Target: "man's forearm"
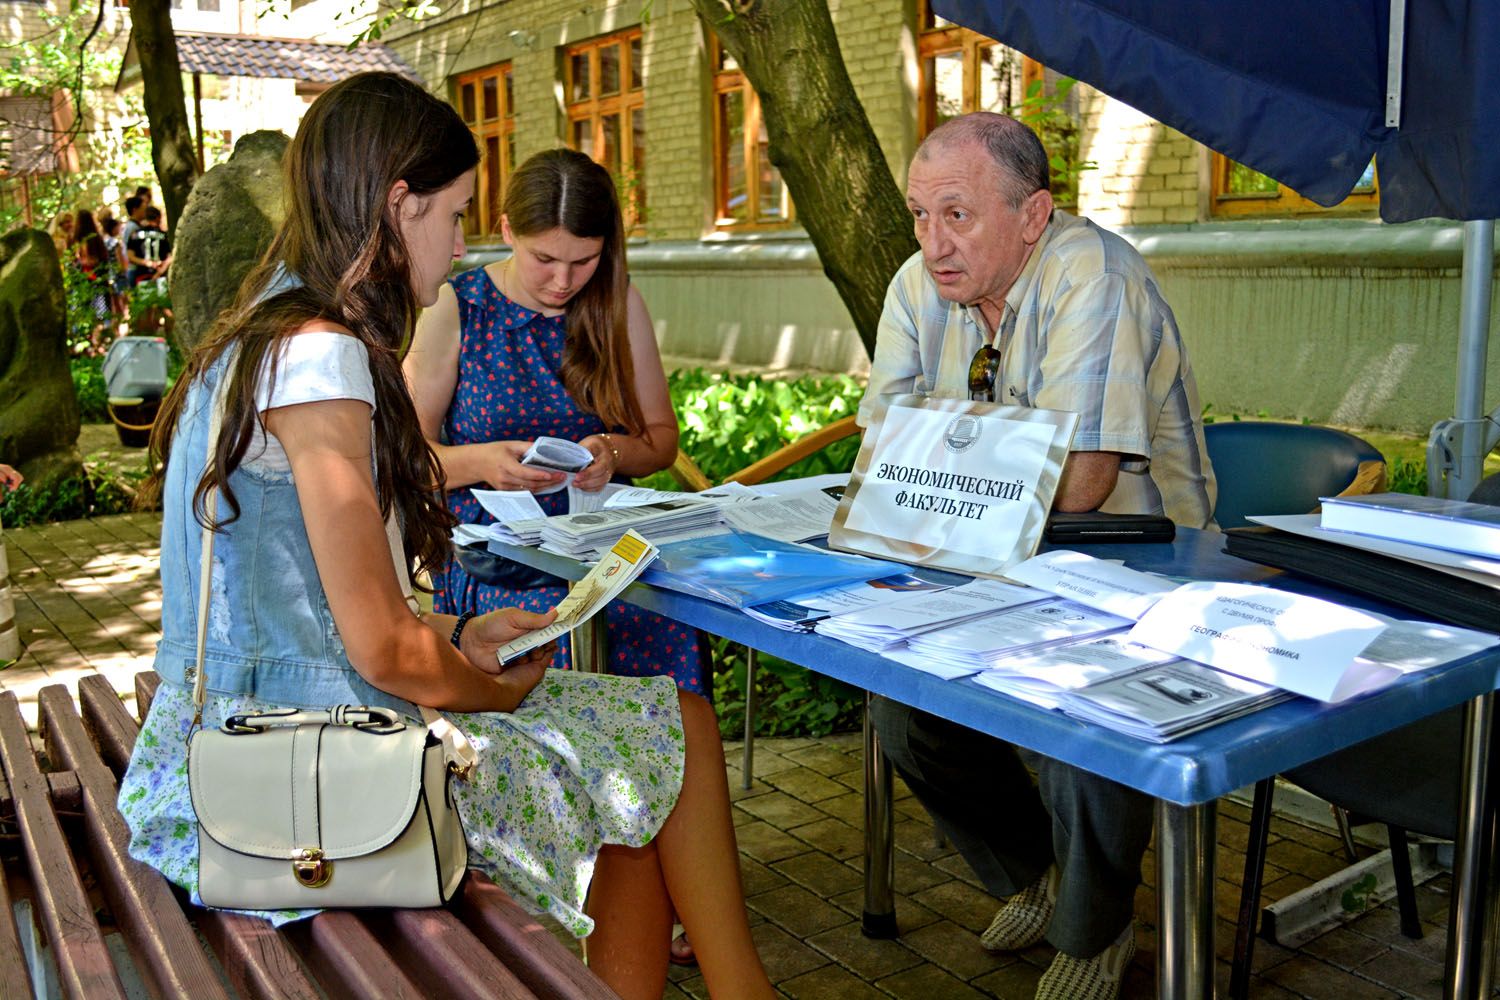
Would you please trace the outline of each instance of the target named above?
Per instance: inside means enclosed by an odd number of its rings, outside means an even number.
[[[1096,510],[1105,502],[1113,491],[1118,480],[1121,456],[1118,452],[1073,452],[1069,455],[1062,479],[1054,498],[1054,510],[1065,513],[1075,513]]]

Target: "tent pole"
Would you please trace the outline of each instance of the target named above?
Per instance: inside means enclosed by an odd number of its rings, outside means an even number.
[[[1465,221],[1461,293],[1459,343],[1454,417],[1434,425],[1428,444],[1428,494],[1465,501],[1483,477],[1483,459],[1497,438],[1484,406],[1494,248],[1494,220]]]

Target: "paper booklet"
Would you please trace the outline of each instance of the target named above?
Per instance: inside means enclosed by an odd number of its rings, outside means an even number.
[[[1176,661],[1178,657],[1130,642],[1120,635],[1107,635],[1078,642],[1054,646],[1028,655],[1011,658],[975,675],[976,682],[982,685],[1044,708],[1058,709],[1068,692],[1079,690],[1114,676]]]
[[[1063,696],[1060,708],[1070,716],[1152,742],[1164,742],[1239,717],[1293,697],[1288,692],[1185,660],[1178,660],[1113,676]]]
[[[1419,496],[1400,493],[1322,498],[1321,524],[1323,528],[1369,535],[1476,555],[1491,559],[1500,558],[1500,507],[1428,496]]]
[[[877,652],[902,645],[912,636],[977,618],[988,616],[1002,610],[1047,599],[1043,592],[994,580],[982,579],[937,593],[922,594],[919,598],[889,606],[878,606],[833,617],[816,624],[815,631],[858,647]]]
[[[791,599],[776,601],[744,608],[745,613],[756,620],[780,629],[799,632],[812,632],[818,622],[831,617],[877,606],[887,607],[919,598],[924,594],[939,592],[969,582],[969,578],[932,569],[914,568],[911,572],[824,590]]]
[[[526,634],[499,647],[497,657],[502,665],[529,650],[553,640],[578,627],[600,611],[643,572],[659,552],[657,548],[634,531],[627,531],[583,579],[574,584],[567,595],[557,606],[557,617],[551,625]]]
[[[1129,620],[1061,599],[1053,599],[1006,609],[979,619],[917,634],[908,638],[907,647],[913,652],[945,660],[952,664],[982,669],[1002,664],[1010,657],[1024,655],[1037,649],[1094,635],[1126,629],[1132,624]]]
[[[801,542],[827,535],[842,492],[839,488],[798,491],[724,506],[722,512],[725,521],[739,530],[788,542]]]
[[[544,549],[582,559],[604,547],[622,530],[634,530],[658,545],[706,527],[722,528],[718,505],[682,494],[672,499],[650,503],[640,506],[601,509],[597,511],[547,518],[540,530],[539,537]]]
[[[1071,550],[1055,550],[1034,557],[1007,570],[1006,578],[1121,617],[1137,620],[1163,596],[1176,588],[1178,583],[1157,575],[1140,571]]]

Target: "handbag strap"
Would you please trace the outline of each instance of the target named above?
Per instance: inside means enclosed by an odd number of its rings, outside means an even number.
[[[211,485],[205,493],[204,504],[207,524],[203,526],[200,563],[200,576],[193,697],[195,711],[191,730],[201,725],[202,709],[206,700],[205,653],[215,532],[210,526],[217,507],[218,489]],[[438,712],[426,706],[418,706],[424,723],[435,738],[443,744],[447,762],[458,776],[466,779],[478,762],[478,753],[464,734]],[[393,562],[405,601],[414,614],[420,618],[420,606],[414,596],[401,538],[393,510],[384,523]],[[230,376],[227,364],[215,388],[212,398],[207,443],[207,462],[211,464],[221,431]]]

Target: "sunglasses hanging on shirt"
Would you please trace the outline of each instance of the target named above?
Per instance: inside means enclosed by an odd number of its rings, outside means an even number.
[[[996,385],[1002,357],[1002,353],[989,343],[980,346],[973,356],[968,370],[968,386],[971,401],[996,402]]]

